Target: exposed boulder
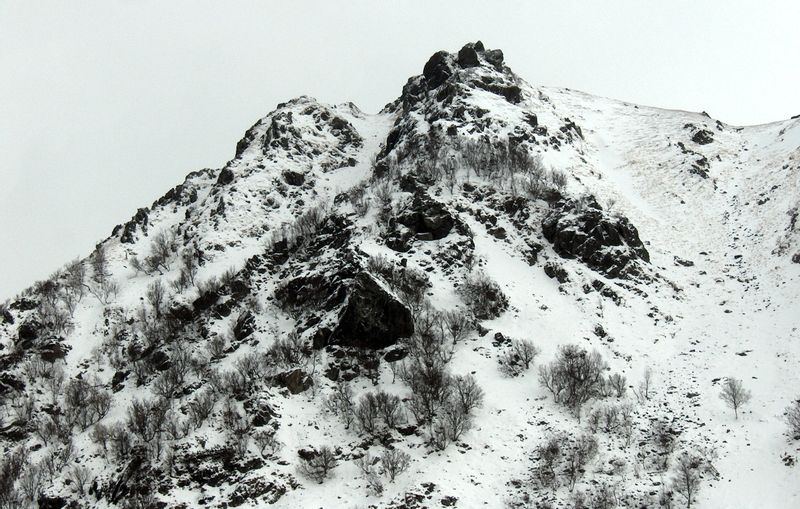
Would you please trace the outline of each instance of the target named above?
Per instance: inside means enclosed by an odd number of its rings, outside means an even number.
[[[291,394],[298,394],[308,389],[313,385],[313,381],[310,376],[300,369],[293,370],[278,374],[274,377],[274,381],[280,386],[288,389]]]
[[[446,51],[439,51],[430,57],[423,70],[423,75],[427,83],[428,89],[432,89],[436,88],[445,82],[453,73],[449,59],[451,58]]]
[[[551,262],[546,262],[543,267],[545,274],[552,279],[556,279],[560,283],[564,283],[569,281],[568,275],[565,269],[561,265]]]
[[[38,306],[38,301],[32,299],[26,298],[21,298],[9,304],[9,308],[16,310],[21,312],[36,309]]]
[[[610,277],[624,277],[640,273],[637,266],[637,261],[649,262],[649,254],[640,239],[637,230],[627,218],[606,213],[593,197],[587,199],[559,201],[542,221],[542,227],[545,238],[552,243],[555,251],[564,258],[578,258],[588,266],[605,274]]]
[[[59,359],[63,359],[68,351],[69,347],[55,341],[53,341],[43,345],[39,348],[39,354],[42,360],[52,363]]]
[[[497,68],[501,68],[504,62],[504,55],[501,49],[491,50],[485,51],[483,55],[487,62],[488,62]]]
[[[429,199],[423,195],[418,194],[414,197],[414,201],[411,209],[398,215],[397,221],[411,230],[413,234],[429,234],[429,240],[435,240],[441,239],[447,236],[455,225],[455,221],[452,214],[439,202]]]
[[[234,175],[231,169],[227,168],[223,168],[220,173],[217,181],[217,185],[225,185],[229,184],[233,181]]]
[[[332,340],[336,343],[349,346],[380,349],[395,344],[398,339],[410,336],[414,330],[413,320],[410,310],[369,273],[363,272],[356,276],[350,288],[347,303],[332,334]]]
[[[63,509],[68,507],[68,502],[65,498],[58,496],[50,496],[44,494],[39,496],[38,501],[38,509]],[[69,505],[69,507],[78,507],[74,503]]]
[[[194,300],[192,305],[195,313],[201,313],[207,310],[217,303],[220,298],[219,292],[214,290],[208,290],[200,295],[197,299]]]
[[[243,340],[251,335],[255,329],[255,320],[253,314],[249,311],[245,311],[238,316],[233,328],[233,334],[235,339],[239,341]]]
[[[254,400],[248,400],[243,404],[248,414],[252,416],[252,424],[258,427],[267,425],[278,415],[269,403],[269,401],[265,398],[261,398]]]
[[[139,208],[131,220],[124,224],[120,238],[120,242],[125,243],[134,243],[136,239],[134,235],[137,229],[140,228],[143,234],[147,232],[149,210],[146,208]]]
[[[474,45],[470,43],[461,48],[458,54],[457,63],[463,68],[475,67],[479,65],[479,61],[478,54],[476,50]]]
[[[295,186],[302,186],[305,182],[305,175],[299,172],[287,170],[282,173],[285,182],[290,185]]]
[[[36,340],[39,335],[39,331],[41,326],[37,321],[33,320],[29,320],[22,323],[18,328],[17,335],[18,333],[18,340],[21,342],[30,342]]]

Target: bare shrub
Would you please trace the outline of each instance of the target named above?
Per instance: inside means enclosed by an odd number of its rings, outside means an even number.
[[[78,494],[82,496],[86,494],[86,488],[89,482],[90,476],[90,472],[86,467],[76,464],[67,470],[67,477],[74,485]]]
[[[455,403],[459,406],[464,413],[469,415],[483,404],[484,396],[484,391],[478,386],[477,381],[473,375],[458,375],[452,378],[452,390],[451,397]]]
[[[274,456],[282,447],[281,442],[277,440],[274,430],[260,430],[254,434],[254,441],[259,449],[259,453],[264,457]]]
[[[321,484],[324,480],[328,478],[331,472],[338,464],[334,451],[329,446],[321,446],[319,450],[313,456],[308,459],[302,459],[300,466],[300,471],[309,478]]]
[[[310,352],[301,336],[294,331],[284,338],[279,338],[272,344],[267,352],[267,355],[275,365],[287,367],[293,367],[301,364]]]
[[[384,453],[381,458],[381,464],[384,472],[389,478],[390,482],[394,481],[396,477],[408,469],[410,465],[410,455],[396,449],[391,449]]]
[[[128,408],[126,422],[127,428],[144,442],[149,442],[155,438],[159,434],[164,432],[164,427],[169,406],[168,402],[162,399],[144,400],[134,399]]]
[[[325,407],[335,415],[341,416],[347,430],[356,418],[354,398],[352,389],[347,382],[339,382],[335,387],[335,392],[325,399]]]
[[[649,400],[652,392],[653,380],[653,375],[651,367],[646,367],[641,381],[638,386],[638,391],[635,389],[633,389],[634,394],[639,402],[639,403],[643,403]]]
[[[212,338],[209,342],[209,351],[213,359],[218,359],[222,357],[225,351],[226,347],[226,337],[222,334],[218,334]]]
[[[66,418],[71,425],[76,425],[84,430],[104,417],[109,411],[111,404],[111,395],[99,386],[99,382],[95,380],[92,385],[84,379],[76,378],[68,382],[64,389],[64,410]]]
[[[600,355],[595,351],[590,353],[576,345],[570,344],[561,346],[555,360],[548,365],[540,367],[539,380],[552,394],[556,402],[565,405],[573,411],[580,421],[581,407],[591,399],[597,396],[599,390],[605,383],[602,374],[605,364]]]
[[[488,277],[485,273],[478,271],[469,275],[460,288],[461,295],[468,307],[477,319],[485,320],[494,318],[500,315],[508,306],[508,300],[498,285]]]
[[[171,270],[171,259],[177,248],[177,242],[174,233],[164,230],[154,236],[150,249],[150,254],[145,259],[145,265],[150,272],[157,271],[161,274],[165,271]]]
[[[627,380],[625,376],[618,373],[616,373],[609,376],[607,380],[607,384],[617,398],[621,398],[624,397],[627,390]]]
[[[800,398],[791,404],[786,410],[786,419],[789,429],[790,436],[795,439],[800,439]]]
[[[570,442],[565,452],[564,459],[565,466],[564,472],[569,484],[570,490],[574,489],[575,484],[585,471],[586,464],[597,454],[598,446],[596,439],[589,435],[582,435]]]
[[[188,410],[190,421],[195,429],[199,429],[212,412],[216,402],[215,393],[211,390],[205,390],[198,393],[188,406]]]
[[[661,419],[652,421],[650,431],[650,439],[654,446],[656,451],[657,457],[655,462],[655,466],[662,471],[667,470],[671,456],[677,444],[676,434],[670,425],[666,420]]]
[[[503,372],[510,376],[516,376],[529,369],[540,352],[531,340],[524,340],[512,339],[510,346],[505,352],[501,360],[501,364]]]
[[[442,318],[445,330],[447,334],[454,344],[462,340],[466,339],[472,327],[467,313],[460,310],[452,310],[442,313]]]
[[[7,508],[14,508],[22,506],[20,502],[21,495],[15,488],[15,483],[24,470],[28,462],[27,454],[21,447],[8,453],[5,453],[0,460],[0,507]]]

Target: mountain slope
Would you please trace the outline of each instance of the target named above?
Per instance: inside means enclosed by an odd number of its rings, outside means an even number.
[[[4,504],[9,507],[197,507],[260,506],[295,507],[574,507],[652,507],[696,501],[698,507],[796,507],[796,443],[787,433],[783,412],[797,398],[798,334],[800,119],[752,127],[732,127],[702,114],[655,109],[526,83],[505,65],[502,53],[475,43],[454,54],[438,51],[380,114],[366,115],[351,104],[328,107],[304,96],[281,105],[249,129],[224,168],[200,170],[112,233],[93,253],[9,302],[0,316],[0,437],[4,452]],[[573,361],[597,379],[557,390],[561,379],[538,372],[569,352]],[[718,397],[728,377],[740,379],[753,398],[734,415]]]

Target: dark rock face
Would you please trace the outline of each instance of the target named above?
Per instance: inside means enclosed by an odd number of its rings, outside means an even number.
[[[234,179],[234,175],[232,171],[228,168],[223,168],[220,173],[217,181],[217,185],[226,185],[231,183]]]
[[[275,382],[279,385],[288,389],[291,394],[298,394],[308,389],[313,385],[313,381],[310,376],[300,369],[297,369],[278,374],[274,378]]]
[[[479,64],[478,54],[473,44],[467,44],[459,50],[457,61],[462,68],[466,68],[478,66]]]
[[[283,177],[286,183],[293,186],[302,186],[305,182],[305,176],[301,173],[293,171],[288,170],[283,172]]]
[[[499,49],[484,51],[484,56],[485,60],[497,68],[503,67],[504,60],[504,56],[503,51]]]
[[[18,338],[20,342],[27,342],[35,340],[39,334],[39,330],[41,326],[38,322],[34,321],[26,321],[19,326],[18,331]]]
[[[207,291],[198,297],[193,303],[193,307],[196,313],[200,313],[207,310],[213,306],[219,300],[220,296],[218,292],[214,291]]]
[[[249,415],[252,415],[252,424],[258,427],[267,425],[278,415],[272,407],[271,407],[266,399],[261,399],[254,401],[247,400],[244,405]]]
[[[136,239],[134,235],[137,229],[140,228],[143,233],[147,233],[148,219],[148,214],[149,212],[147,208],[139,208],[133,218],[124,225],[122,229],[123,230],[120,238],[120,242],[125,243],[134,243]]]
[[[694,142],[701,145],[705,145],[710,143],[714,141],[713,136],[713,132],[706,130],[702,129],[699,130],[693,135],[692,140]]]
[[[543,267],[545,274],[552,279],[556,279],[560,283],[564,283],[570,280],[567,273],[562,266],[551,262],[547,262]]]
[[[1,309],[0,310],[0,320],[1,318],[3,323],[12,324],[14,323],[14,318],[13,316],[8,309],[4,308],[3,308]]]
[[[250,311],[244,311],[237,319],[233,329],[233,333],[236,340],[240,341],[250,336],[254,332],[255,322],[254,317]]]
[[[332,334],[332,338],[336,343],[349,346],[380,349],[394,344],[398,339],[410,336],[414,332],[413,320],[410,310],[376,280],[373,276],[365,272],[357,275],[349,291],[347,303]]]
[[[445,51],[439,51],[430,57],[423,70],[423,75],[426,80],[428,88],[432,89],[436,88],[445,82],[453,73],[449,61],[450,55]]]
[[[38,500],[38,507],[41,509],[62,509],[66,507],[68,503],[66,499],[62,497],[56,496],[51,496],[41,495]]]
[[[25,383],[17,378],[13,375],[9,373],[0,373],[0,395],[6,394],[12,391],[23,391],[25,388]]]
[[[564,258],[578,258],[588,266],[611,277],[624,277],[638,274],[637,261],[649,262],[649,254],[640,239],[636,228],[624,217],[612,216],[604,212],[593,198],[580,201],[572,200],[558,202],[555,207],[542,221],[542,227],[545,238],[552,243],[555,251]]]
[[[42,360],[52,363],[59,359],[63,359],[66,355],[68,348],[63,344],[56,342],[50,342],[40,347],[39,353]]]
[[[194,317],[194,313],[192,308],[184,304],[176,303],[169,308],[168,313],[169,316],[179,321],[184,322],[191,322]]]
[[[34,300],[25,298],[20,299],[15,301],[10,304],[9,308],[20,311],[26,311],[36,309],[38,306],[38,302]]]
[[[503,97],[509,102],[513,104],[518,104],[522,99],[522,93],[520,87],[512,84],[488,83],[481,81],[474,81],[473,84],[477,87]]]
[[[408,228],[416,235],[423,234],[429,234],[430,240],[437,240],[446,237],[450,232],[455,224],[455,221],[452,215],[441,203],[431,200],[427,200],[419,195],[415,197],[413,208],[409,211],[404,213],[397,218],[397,221]]]

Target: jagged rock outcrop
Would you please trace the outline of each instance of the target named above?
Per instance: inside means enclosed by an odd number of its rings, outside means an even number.
[[[401,338],[409,337],[414,331],[413,319],[410,310],[387,288],[370,274],[363,272],[357,276],[350,287],[346,305],[331,336],[332,342],[348,346],[377,349],[393,345]]]
[[[553,244],[553,248],[559,255],[569,258],[578,258],[588,266],[610,277],[626,277],[640,274],[639,262],[649,262],[649,253],[640,239],[637,229],[624,217],[607,213],[592,197],[585,199],[559,201],[542,221],[542,231],[545,238]]]

